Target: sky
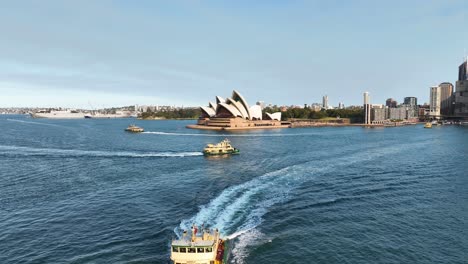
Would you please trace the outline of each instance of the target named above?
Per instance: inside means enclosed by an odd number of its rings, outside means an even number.
[[[51,107],[55,106],[93,108],[139,104],[150,105],[200,106],[214,100],[216,94],[227,98],[235,88],[252,104],[259,100],[278,105],[300,105],[321,102],[323,95],[328,95],[330,104],[360,105],[363,100],[363,92],[369,91],[372,103],[383,103],[390,97],[400,102],[407,96],[417,96],[419,104],[429,100],[429,87],[446,81],[455,83],[458,69],[468,48],[468,0],[415,1],[347,1],[343,0],[311,1],[250,1],[246,0],[226,1],[177,0],[159,1],[155,0],[123,1],[116,0],[0,1],[0,107]]]

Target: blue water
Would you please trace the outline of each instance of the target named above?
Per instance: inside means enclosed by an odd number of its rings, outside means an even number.
[[[381,129],[355,127],[333,128],[305,128],[228,133],[189,130],[184,127],[194,121],[87,120],[59,120],[31,119],[24,116],[0,116],[0,263],[169,263],[169,242],[176,234],[194,222],[218,227],[224,235],[233,239],[230,263],[468,263],[468,127],[446,126],[423,129],[421,125]],[[206,143],[219,141],[227,136],[240,151],[241,155],[224,158],[205,158],[200,152]],[[122,131],[130,122],[143,126],[149,133],[132,134]]]

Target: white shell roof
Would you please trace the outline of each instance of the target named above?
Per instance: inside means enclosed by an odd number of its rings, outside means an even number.
[[[280,121],[281,119],[281,112],[277,112],[273,113],[266,113],[267,116],[272,120],[276,120]]]
[[[219,96],[216,96],[216,102],[217,104],[224,103],[225,103],[225,99]]]
[[[254,119],[254,118],[260,120],[262,119],[262,113],[261,106],[257,105],[252,105],[254,106],[251,106],[249,110],[250,110],[251,118]]]
[[[202,109],[201,110],[205,112],[205,114],[211,117],[215,116],[216,114],[215,110],[210,107],[204,106],[200,108]]]
[[[237,117],[241,117],[250,120],[254,119],[261,120],[262,118],[262,110],[260,106],[254,105],[250,108],[244,97],[237,91],[233,89],[232,97],[225,99],[219,96],[216,96],[216,104],[209,102],[209,106],[201,107],[202,111],[206,113],[208,116],[213,117],[217,115],[219,111],[220,107],[222,107],[230,112],[233,116]],[[270,114],[267,113],[268,117],[274,120],[281,120],[281,112]]]
[[[242,115],[237,108],[232,105],[225,103],[220,103],[217,108],[216,115],[221,107],[222,107],[228,110],[232,115],[238,117],[236,116],[242,117]]]
[[[211,102],[209,102],[209,106],[215,111],[216,111],[217,105]]]
[[[248,118],[248,114],[247,110],[243,107],[245,106],[239,102],[235,101],[231,98],[227,98],[227,103],[232,105],[238,109],[240,113],[241,113],[243,118]]]
[[[234,90],[232,95],[232,99],[235,101],[240,101],[240,102],[244,107],[246,110],[248,115],[248,119],[251,120],[253,118],[251,118],[249,106],[247,102],[244,98],[238,91]]]

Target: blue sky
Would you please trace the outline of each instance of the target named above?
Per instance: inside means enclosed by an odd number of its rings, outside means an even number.
[[[342,102],[346,105],[361,104],[363,91],[370,91],[372,103],[382,103],[391,96],[401,102],[405,96],[417,96],[420,102],[428,101],[430,86],[446,81],[455,83],[459,66],[468,47],[468,1],[463,1],[203,1],[105,1],[1,1],[0,10],[0,106],[39,106],[94,107],[137,104],[157,104],[195,106],[213,101],[215,95],[228,96],[234,88],[239,90],[250,103],[260,100],[275,104],[299,104],[319,102],[326,93],[332,106]]]

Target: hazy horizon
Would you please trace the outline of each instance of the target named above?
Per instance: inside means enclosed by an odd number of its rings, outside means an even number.
[[[322,95],[328,95],[330,105],[336,106],[342,101],[346,106],[362,104],[362,95],[366,90],[371,94],[371,103],[383,103],[390,97],[402,102],[404,97],[416,96],[420,105],[429,100],[429,87],[446,81],[455,84],[458,69],[468,45],[468,36],[462,31],[467,23],[468,1],[394,1],[390,2],[356,1],[343,2],[337,1],[318,2],[298,1],[242,1],[228,2],[206,1],[140,1],[136,2],[116,1],[80,1],[74,2],[52,1],[15,1],[0,3],[0,27],[2,38],[0,42],[0,107],[54,107],[97,108],[128,105],[161,105],[194,106],[205,105],[217,95],[227,97],[235,88],[252,104],[259,100],[278,105],[301,105],[322,102]]]

